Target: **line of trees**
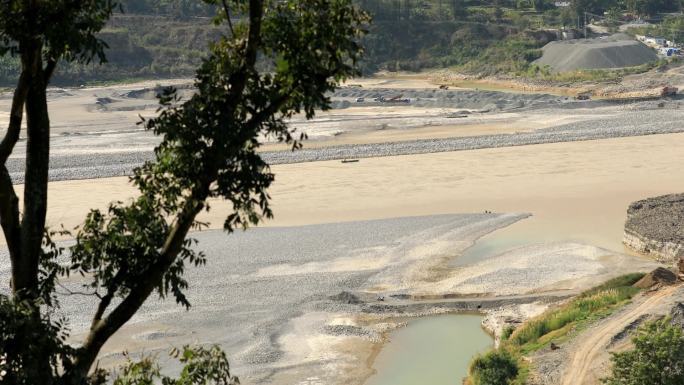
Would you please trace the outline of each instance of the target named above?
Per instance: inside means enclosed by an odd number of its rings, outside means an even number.
[[[593,13],[602,14],[607,11],[615,9],[624,11],[639,16],[652,16],[659,13],[676,12],[681,12],[684,2],[680,0],[571,0],[572,8],[578,13],[588,12]]]
[[[374,15],[375,21],[394,20],[422,19],[443,20],[464,20],[468,15],[468,10],[475,8],[491,8],[498,9],[505,8],[521,10],[532,10],[538,12],[556,9],[555,0],[417,0],[358,0],[359,4]],[[612,9],[617,9],[641,16],[649,16],[661,13],[682,11],[684,0],[571,0],[570,10],[577,15],[587,12],[602,14]]]
[[[120,4],[124,12],[135,14],[158,15],[165,15],[177,18],[187,18],[200,16],[203,17],[209,17],[215,14],[216,10],[215,5],[195,0],[122,0]]]

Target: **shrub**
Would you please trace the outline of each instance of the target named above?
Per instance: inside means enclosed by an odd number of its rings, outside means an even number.
[[[471,380],[473,385],[508,385],[511,381],[515,379],[519,371],[519,367],[516,359],[511,353],[504,349],[499,349],[488,352],[475,358],[470,367]]]
[[[634,349],[626,352],[614,353],[612,359],[613,364],[611,376],[602,380],[604,384],[611,385],[673,385],[684,384],[684,333],[679,327],[671,325],[667,319],[647,323],[640,328],[633,339]]]
[[[504,341],[508,340],[515,330],[515,327],[511,326],[513,325],[508,325],[502,330],[501,339],[503,341]]]

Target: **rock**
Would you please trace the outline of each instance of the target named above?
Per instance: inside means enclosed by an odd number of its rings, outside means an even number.
[[[676,263],[680,257],[684,257],[684,226],[680,225],[684,222],[684,194],[674,194],[650,198],[632,203],[627,211],[628,217],[625,225],[623,243],[630,248],[642,254],[650,254],[660,261],[667,263]]]
[[[659,267],[647,274],[640,280],[634,284],[634,287],[645,289],[651,288],[657,285],[662,286],[671,285],[677,282],[677,276],[671,271],[661,267]]]
[[[676,267],[679,273],[680,274],[684,274],[684,257],[681,257],[681,256],[677,258]]]
[[[365,329],[361,327],[352,325],[327,325],[322,329],[326,334],[336,336],[349,336],[364,337],[370,339],[376,339],[379,337],[373,331]]]
[[[619,332],[612,337],[608,347],[612,347],[621,341],[623,341],[633,333],[640,326],[646,321],[654,317],[650,314],[642,314],[636,319],[631,322],[627,325]]]
[[[679,327],[684,330],[684,303],[679,302],[674,305],[670,311],[670,320],[671,324]]]
[[[336,295],[330,297],[330,299],[339,302],[347,304],[359,304],[363,302],[355,295],[349,292],[345,291],[343,291]]]

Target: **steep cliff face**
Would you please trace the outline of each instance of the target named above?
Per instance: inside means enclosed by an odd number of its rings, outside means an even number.
[[[623,242],[626,246],[640,253],[650,255],[663,263],[673,263],[680,257],[684,257],[684,194],[674,194],[650,198],[632,203],[628,209],[628,216],[625,226]]]

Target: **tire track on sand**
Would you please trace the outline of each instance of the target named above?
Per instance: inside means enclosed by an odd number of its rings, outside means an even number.
[[[595,330],[592,330],[590,335],[576,347],[574,352],[571,356],[570,364],[566,370],[563,378],[562,385],[583,385],[593,362],[603,349],[605,349],[613,336],[622,330],[641,315],[647,313],[675,291],[680,285],[663,288],[650,295],[647,299],[637,306],[619,315],[615,318],[610,320],[604,325]]]

